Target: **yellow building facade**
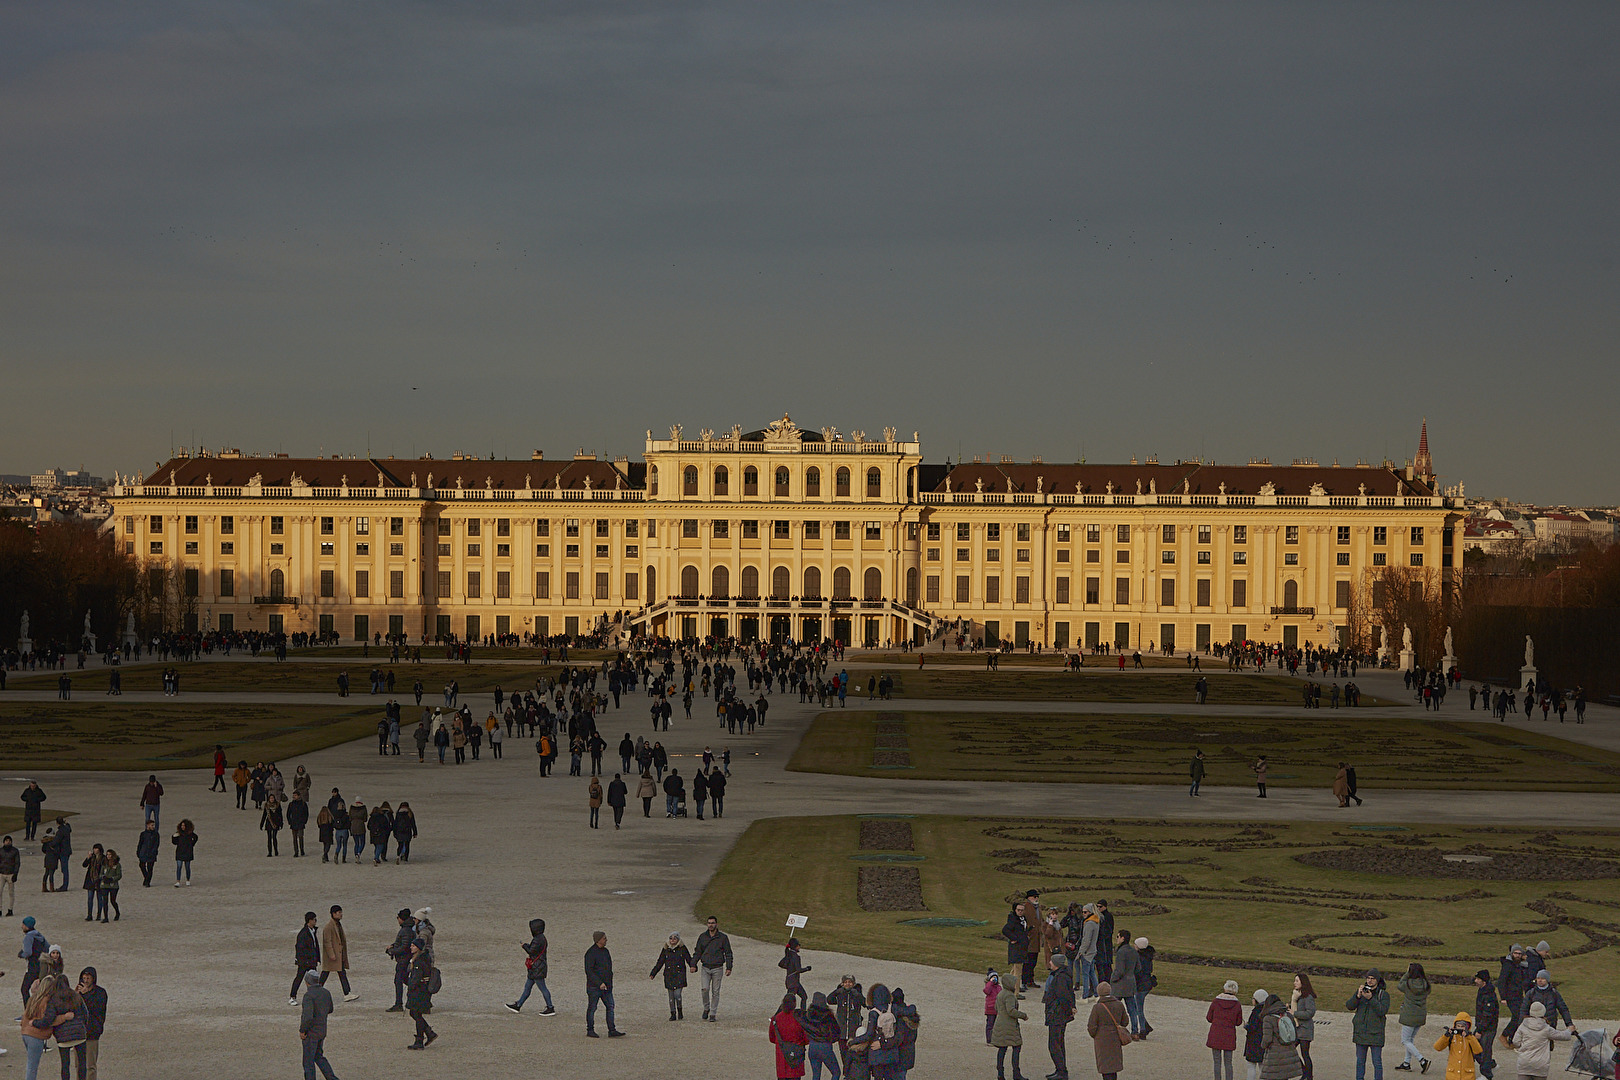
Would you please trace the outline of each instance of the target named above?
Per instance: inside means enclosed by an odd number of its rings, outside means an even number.
[[[1339,640],[1358,581],[1378,566],[1450,567],[1461,539],[1462,499],[1438,492],[1425,441],[1413,466],[1142,464],[927,463],[917,436],[805,431],[785,417],[756,431],[647,434],[643,459],[527,460],[249,457],[234,453],[177,457],[147,477],[116,483],[109,529],[146,568],[172,570],[194,603],[198,628],[334,634],[344,641],[403,634],[412,640],[585,633],[602,626],[674,636],[886,644],[922,640],[948,622],[985,641],[1073,648],[1097,645],[1186,651],[1229,640],[1324,644]]]

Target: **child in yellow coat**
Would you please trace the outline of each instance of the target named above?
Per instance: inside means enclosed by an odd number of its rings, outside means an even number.
[[[1475,1059],[1484,1051],[1472,1028],[1472,1017],[1464,1011],[1456,1014],[1452,1026],[1441,1033],[1433,1046],[1436,1051],[1449,1051],[1446,1080],[1475,1080],[1477,1073]]]

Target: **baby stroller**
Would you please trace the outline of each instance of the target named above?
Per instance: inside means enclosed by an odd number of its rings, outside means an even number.
[[[688,817],[687,810],[686,795],[683,793],[677,796],[675,815],[678,818]],[[1613,1076],[1612,1070],[1608,1075],[1612,1080]]]
[[[1616,1077],[1614,1058],[1615,1051],[1611,1045],[1605,1029],[1578,1032],[1571,1044],[1571,1059],[1565,1071],[1611,1080]]]

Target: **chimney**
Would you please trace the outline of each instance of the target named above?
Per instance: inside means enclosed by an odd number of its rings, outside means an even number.
[[[531,455],[531,460],[538,461],[543,460],[543,451],[539,449],[535,449]]]

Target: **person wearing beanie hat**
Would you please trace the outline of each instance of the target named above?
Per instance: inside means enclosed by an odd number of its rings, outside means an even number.
[[[1465,1012],[1458,1012],[1450,1027],[1442,1031],[1434,1044],[1435,1051],[1448,1051],[1446,1080],[1474,1080],[1477,1073],[1476,1060],[1483,1052],[1484,1043],[1477,1036],[1472,1027],[1472,1018]]]
[[[1365,1080],[1366,1059],[1372,1056],[1375,1080],[1380,1080],[1383,1072],[1381,1057],[1386,1035],[1386,1019],[1390,1004],[1390,998],[1383,979],[1377,968],[1366,971],[1363,983],[1345,1004],[1345,1009],[1353,1013],[1352,1026],[1352,1041],[1356,1048],[1356,1080]]]
[[[1049,975],[1043,988],[1044,1022],[1048,1032],[1048,1052],[1055,1068],[1046,1080],[1067,1080],[1066,1029],[1076,1015],[1076,998],[1072,975],[1068,965],[1059,952],[1048,956]]]
[[[993,1045],[992,1039],[993,1027],[997,1013],[996,1002],[1002,987],[1000,975],[991,967],[987,972],[985,982],[982,989],[984,1000],[985,1030],[986,1045]]]
[[[433,988],[432,979],[434,971],[427,942],[419,936],[411,944],[411,960],[407,980],[406,1008],[415,1024],[415,1041],[406,1048],[420,1051],[437,1039],[437,1034],[426,1021],[425,1014],[431,1013]]]
[[[1264,1059],[1263,1037],[1264,1033],[1264,1006],[1271,996],[1264,988],[1255,990],[1251,996],[1253,1004],[1244,1026],[1246,1035],[1244,1050],[1244,1058],[1247,1064],[1248,1080],[1258,1080],[1261,1063]]]
[[[1157,953],[1145,936],[1134,939],[1133,946],[1137,950],[1138,966],[1136,977],[1137,990],[1134,1003],[1134,1011],[1138,1026],[1135,1037],[1145,1040],[1151,1033],[1153,1029],[1147,1020],[1145,1010],[1146,999],[1158,982],[1152,970]]]
[[[1534,981],[1526,993],[1525,1001],[1527,1009],[1532,1003],[1540,1003],[1548,1020],[1555,1028],[1560,1018],[1566,1028],[1573,1028],[1573,1022],[1567,1005],[1558,990],[1553,986],[1549,969],[1543,968],[1536,972]]]
[[[1113,984],[1105,980],[1097,985],[1097,999],[1088,1018],[1087,1032],[1092,1037],[1096,1070],[1105,1078],[1117,1076],[1124,1068],[1123,1046],[1133,1040],[1128,1028],[1129,1014],[1124,1002],[1115,996]]]
[[[1548,1009],[1544,1001],[1534,1000],[1528,1003],[1526,1014],[1513,1040],[1513,1046],[1519,1052],[1516,1067],[1520,1077],[1544,1078],[1550,1074],[1552,1042],[1571,1039],[1574,1035],[1569,1028],[1559,1029],[1547,1022]]]
[[[779,967],[785,970],[785,988],[788,994],[798,997],[801,1010],[808,1006],[808,998],[802,984],[802,974],[811,970],[810,966],[803,964],[800,958],[800,944],[796,938],[790,936],[784,951],[784,956],[779,962]]]
[[[25,971],[21,985],[22,998],[26,1005],[33,984],[39,977],[41,960],[50,948],[50,944],[43,934],[36,929],[36,919],[32,916],[25,916],[22,921],[24,935],[18,956],[25,960]]]
[[[1303,1075],[1296,1030],[1295,1038],[1284,1041],[1281,1022],[1288,1012],[1288,1004],[1279,995],[1268,994],[1264,1003],[1259,1006],[1261,1034],[1260,1040],[1261,1058],[1259,1069],[1260,1080],[1292,1080]]]
[[[324,1054],[324,1040],[327,1034],[327,1018],[334,1009],[331,993],[322,985],[319,973],[312,971],[304,973],[306,987],[302,1001],[299,1030],[302,1043],[302,1058],[306,1080],[313,1080],[317,1068],[326,1080],[336,1080],[336,1076]]]
[[[1494,1069],[1493,1045],[1500,1017],[1498,993],[1487,969],[1482,968],[1475,974],[1476,998],[1473,1028],[1481,1047],[1475,1059],[1479,1074],[1487,1080],[1492,1080]]]
[[[1525,948],[1520,943],[1512,943],[1508,955],[1501,959],[1497,985],[1502,1001],[1506,1003],[1510,1015],[1509,1020],[1500,1037],[1502,1048],[1511,1048],[1512,1040],[1523,1017],[1525,995],[1533,981],[1534,972],[1531,968]]]
[[[1211,1050],[1214,1074],[1214,1080],[1222,1080],[1222,1069],[1224,1063],[1224,1080],[1233,1080],[1232,1055],[1236,1048],[1236,1030],[1244,1021],[1241,1005],[1237,998],[1239,987],[1235,980],[1227,980],[1222,987],[1222,992],[1213,999],[1206,1013],[1209,1028],[1205,1044]]]

